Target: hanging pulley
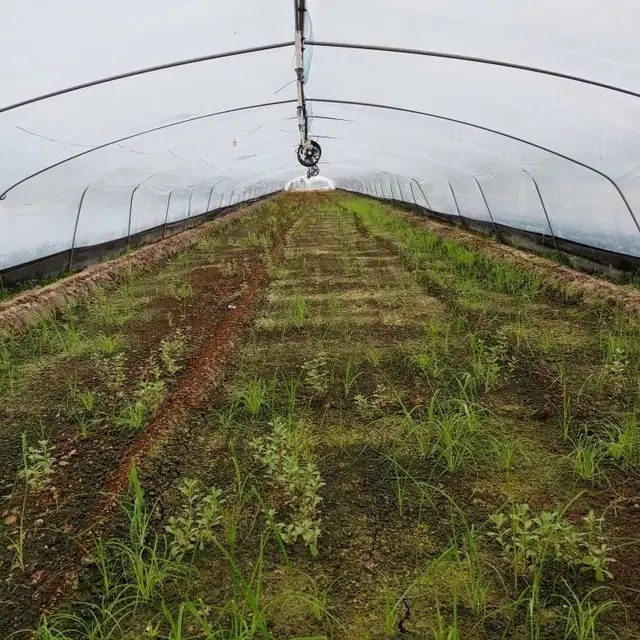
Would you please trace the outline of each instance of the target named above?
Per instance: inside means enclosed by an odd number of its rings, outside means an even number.
[[[297,157],[300,164],[306,167],[315,167],[319,162],[322,155],[322,151],[320,145],[315,141],[308,139],[298,147],[297,153]]]

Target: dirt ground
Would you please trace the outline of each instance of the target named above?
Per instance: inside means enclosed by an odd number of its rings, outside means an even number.
[[[638,293],[471,234],[361,199],[337,196],[277,198],[222,226],[206,230],[154,266],[87,293],[79,304],[60,306],[54,329],[41,321],[10,339],[0,404],[4,532],[9,545],[0,551],[2,633],[35,627],[42,612],[74,638],[92,637],[56,614],[70,612],[87,620],[89,603],[100,603],[100,637],[119,639],[208,637],[301,639],[490,638],[582,638],[569,622],[578,609],[590,613],[600,638],[636,639],[640,630],[638,515],[640,498],[640,432],[636,421],[640,374]],[[189,550],[175,576],[169,575],[116,624],[92,550],[99,539],[127,540],[130,523],[116,506],[126,495],[131,462],[135,459],[149,511],[149,535],[176,549],[176,518],[187,511],[185,478],[220,491],[219,520],[208,520],[211,536]],[[23,431],[31,447],[44,438],[53,448],[53,469],[42,488],[28,491],[21,471]],[[122,414],[150,380],[161,381],[165,393],[138,429],[122,426]],[[70,405],[69,383],[98,391],[101,408],[84,434]],[[514,532],[495,534],[501,512],[510,517],[527,504],[527,556],[514,566]],[[114,368],[116,354],[125,353],[124,381],[112,392],[102,361]],[[183,341],[172,375],[156,373],[170,347]],[[120,343],[114,351],[105,350],[105,338],[118,334]],[[587,537],[590,509],[597,520]],[[280,461],[269,466],[270,445]],[[192,520],[203,523],[202,504]],[[16,561],[22,531],[23,558]]]

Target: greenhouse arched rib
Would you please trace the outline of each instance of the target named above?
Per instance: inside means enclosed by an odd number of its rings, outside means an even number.
[[[373,103],[334,99],[306,98],[311,103],[345,105],[382,109],[423,116],[458,124],[487,132],[531,146],[582,167],[595,173],[609,182],[620,196],[638,231],[640,234],[640,225],[626,197],[616,182],[610,176],[590,165],[554,150],[511,134],[477,124],[440,115],[396,106]],[[100,145],[47,167],[21,180],[10,187],[0,196],[0,200],[4,200],[12,190],[31,179],[71,161],[121,142],[183,124],[230,113],[279,105],[296,103],[295,99],[277,101],[206,114],[160,126]]]
[[[149,129],[96,146],[57,162],[35,172],[15,183],[5,190],[0,196],[0,201],[5,200],[8,194],[19,186],[30,180],[58,167],[87,155],[118,144],[149,134],[168,129],[172,127],[218,116],[239,112],[287,104],[292,104],[297,101],[293,99],[276,101],[241,107],[205,114],[181,120]]]
[[[620,87],[582,77],[533,66],[492,59],[452,53],[415,49],[401,48],[373,45],[357,44],[310,40],[305,43],[310,46],[382,52],[412,55],[444,59],[494,66],[544,75],[580,83],[616,92],[634,97],[640,98],[640,93]]]
[[[621,198],[633,221],[640,234],[640,225],[626,197],[614,179],[602,171],[586,163],[544,146],[517,136],[485,126],[445,116],[397,106],[347,100],[331,99],[307,98],[308,102],[312,103],[357,106],[393,111],[428,117],[469,127],[487,132],[531,146],[582,167],[595,173],[607,180],[615,189]]]
[[[83,83],[44,94],[8,105],[0,108],[0,114],[7,112],[42,101],[63,95],[128,78],[149,74],[160,71],[221,59],[290,47],[294,46],[294,40],[278,43],[251,48],[243,49],[176,61],[135,70]]]

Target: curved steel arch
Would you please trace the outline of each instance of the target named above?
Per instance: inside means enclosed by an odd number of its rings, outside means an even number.
[[[615,181],[605,173],[583,162],[554,150],[508,133],[466,121],[427,112],[389,105],[374,103],[334,99],[308,98],[311,103],[357,106],[380,109],[423,116],[466,126],[493,134],[525,144],[556,156],[593,172],[607,180],[615,189],[621,198],[633,220],[640,234],[640,225],[626,197]],[[293,104],[297,100],[291,99],[246,106],[202,115],[178,121],[133,134],[89,149],[44,168],[24,178],[7,189],[0,196],[0,201],[6,199],[7,194],[20,185],[48,171],[86,155],[131,139],[191,122],[232,113],[287,104]]]
[[[357,44],[307,40],[305,44],[311,46],[330,48],[350,49],[405,54],[461,61],[518,70],[549,76],[593,86],[635,97],[640,99],[640,93],[620,87],[582,77],[533,66],[486,58],[444,52],[405,48],[401,48],[373,45]]]
[[[5,200],[7,195],[13,190],[22,184],[51,170],[72,161],[95,152],[145,135],[192,122],[232,113],[287,104],[292,104],[296,102],[295,98],[290,100],[277,101],[235,108],[206,114],[185,119],[156,127],[105,143],[91,148],[48,166],[28,176],[13,184],[0,195],[0,201]]]
[[[294,46],[294,41],[284,42],[243,49],[176,61],[139,69],[83,83],[38,96],[5,106],[0,108],[0,114],[25,106],[55,97],[124,79],[193,64],[271,50],[279,49]]]
[[[427,112],[389,105],[374,103],[334,99],[307,98],[312,103],[358,106],[394,111],[416,115],[424,116],[465,126],[490,133],[525,144],[556,156],[593,172],[607,180],[616,190],[632,218],[639,233],[640,233],[640,225],[626,197],[618,185],[610,176],[590,165],[554,150],[511,134],[466,121]]]
[[[305,45],[330,48],[342,48],[414,55],[462,61],[513,69],[550,76],[581,83],[640,98],[640,93],[628,89],[582,77],[533,66],[486,58],[444,52],[383,46],[310,40],[306,40]],[[120,80],[170,69],[215,60],[295,46],[295,40],[272,44],[180,60],[126,72],[65,88],[14,103],[0,108],[0,114],[25,106],[70,93]]]

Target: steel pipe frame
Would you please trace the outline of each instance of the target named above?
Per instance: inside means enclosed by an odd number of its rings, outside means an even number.
[[[171,189],[167,203],[167,207],[165,215],[165,219],[163,227],[163,238],[167,237],[166,236],[166,231],[171,200],[172,194],[174,189]],[[191,205],[191,199],[195,190],[202,185],[206,183],[210,179],[206,179],[196,184],[193,188],[190,195],[189,209],[187,219],[190,215]],[[226,177],[214,184],[210,193],[209,199],[212,193],[216,186],[227,179]],[[209,211],[204,212],[209,214]]]
[[[578,76],[548,69],[493,59],[443,52],[426,50],[372,45],[310,40],[305,43],[316,47],[347,49],[403,54],[452,60],[500,67],[563,79],[604,89],[635,97],[640,99],[640,93],[620,87]]]
[[[173,188],[169,193],[165,215],[165,218],[163,226],[163,240],[166,236],[166,232],[170,207],[173,192]]]
[[[525,144],[556,156],[595,173],[609,182],[614,188],[622,200],[640,234],[640,225],[626,197],[616,182],[607,174],[592,166],[557,151],[511,134],[470,122],[422,111],[382,104],[347,100],[331,99],[309,98],[307,102],[315,102],[321,104],[332,104],[358,106],[381,109],[423,116],[466,126],[493,134]]]
[[[421,192],[424,198],[426,203],[429,210],[429,211],[433,211],[429,201],[420,184],[415,178],[411,178],[412,181],[417,185]]]
[[[228,177],[226,177],[214,184],[210,191],[207,203],[207,211],[205,212],[209,213],[210,211],[211,199],[214,191],[218,184],[220,184],[228,179]]]
[[[419,213],[419,207],[418,207],[416,199],[415,194],[413,187],[413,185],[410,180],[409,184],[412,195],[412,198],[413,200],[416,213]]]
[[[136,185],[131,194],[129,210],[128,223],[127,242],[127,246],[130,246],[130,241],[132,218],[132,213],[133,207],[134,197],[136,193],[143,184],[158,174],[154,173],[146,178],[142,181]]]
[[[502,236],[497,225],[493,216],[486,197],[478,179],[474,176],[474,180],[478,187],[482,197],[485,205],[489,214],[489,216],[493,224],[497,236],[501,241]]]
[[[462,225],[466,227],[466,223],[462,217],[457,198],[450,180],[448,180],[448,184],[452,195],[459,218],[462,224]]]
[[[529,171],[523,168],[522,171],[526,173],[530,177],[533,182],[535,187],[542,206],[543,211],[548,224],[550,233],[551,233],[555,248],[557,253],[559,253],[559,250],[556,237],[551,222],[540,188],[537,181]]]
[[[317,41],[310,40],[305,43],[311,46],[375,51],[440,58],[501,67],[550,76],[581,83],[640,98],[639,93],[627,89],[577,76],[542,68],[491,59],[434,51],[360,44]],[[181,60],[136,70],[69,87],[15,103],[0,108],[0,114],[41,101],[77,91],[123,79],[203,62],[294,46],[296,41],[284,42]],[[625,203],[640,233],[640,226],[625,196],[612,178],[590,166],[563,155],[520,138],[492,130],[492,132],[532,145],[576,163],[600,174],[614,186]],[[32,175],[17,183],[0,195],[0,200],[4,200],[9,192],[18,185],[60,164],[48,167],[41,172]],[[300,27],[299,18],[304,19],[304,0],[301,4],[301,12],[297,0],[293,3],[296,11],[296,27]],[[99,148],[94,148],[85,153],[91,153]],[[370,104],[359,103],[363,106],[374,106]],[[80,155],[62,162],[71,161]],[[104,146],[118,143],[114,141]],[[477,126],[470,123],[462,123],[472,126]],[[380,105],[375,105],[384,108],[390,108]],[[412,111],[396,108],[403,111]],[[122,142],[129,138],[117,141]],[[442,118],[452,121],[454,119]],[[421,115],[433,115],[424,113]]]
[[[82,207],[87,193],[91,185],[88,185],[84,190],[81,197],[79,204],[73,232],[72,241],[70,252],[69,263],[68,269],[71,270],[72,266],[73,259],[78,226]]]
[[[313,98],[308,101],[323,104],[340,104],[382,109],[423,116],[450,122],[477,129],[519,142],[546,152],[593,172],[602,177],[612,185],[623,201],[636,227],[640,234],[640,225],[626,197],[616,182],[609,176],[603,172],[587,164],[549,148],[511,134],[469,122],[421,111],[381,104],[332,99],[323,99]],[[182,124],[229,113],[295,103],[295,99],[266,103],[206,114],[172,123],[140,132],[90,149],[47,167],[23,179],[9,188],[0,196],[0,200],[5,198],[10,191],[28,180],[66,163],[88,154],[130,139]]]

